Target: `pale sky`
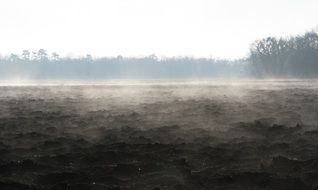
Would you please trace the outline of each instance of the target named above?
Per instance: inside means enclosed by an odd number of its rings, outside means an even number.
[[[183,56],[229,58],[237,58],[246,56],[250,45],[254,40],[269,36],[285,36],[299,34],[317,27],[318,23],[318,0],[0,0],[0,51],[3,56],[11,52],[19,53],[24,49],[35,51],[42,47],[50,52],[55,51],[62,55],[80,56],[88,53],[98,57],[103,56],[141,56],[153,54],[160,56]]]

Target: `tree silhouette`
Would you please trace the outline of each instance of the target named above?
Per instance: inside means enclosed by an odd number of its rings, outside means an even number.
[[[318,76],[318,35],[316,31],[312,31],[299,36],[293,37],[287,39],[270,37],[260,40],[254,42],[250,49],[250,55],[251,69],[253,73],[258,76],[271,77],[282,77],[286,76],[307,77],[311,77]]]
[[[19,62],[20,59],[18,55],[16,54],[11,53],[9,59],[9,61],[15,63]]]
[[[46,51],[47,50],[41,49],[39,49],[37,53],[37,56],[38,60],[44,62],[48,61],[48,55]]]
[[[23,60],[25,61],[29,61],[30,59],[30,52],[27,50],[23,50],[22,55]]]
[[[59,54],[58,54],[55,52],[54,51],[51,55],[52,60],[55,61],[59,61],[60,59]]]

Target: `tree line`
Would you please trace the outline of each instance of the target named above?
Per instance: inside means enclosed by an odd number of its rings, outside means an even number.
[[[183,78],[246,77],[258,77],[284,78],[288,77],[305,78],[309,78],[318,77],[318,35],[317,30],[312,30],[301,35],[293,36],[287,38],[281,37],[269,37],[255,41],[250,48],[250,53],[248,57],[237,60],[233,60],[206,58],[176,57],[168,58],[159,58],[154,54],[143,57],[125,57],[121,56],[113,57],[94,58],[89,54],[83,57],[78,58],[62,57],[56,52],[50,54],[42,48],[34,53],[24,49],[20,55],[14,54],[4,57],[0,57],[0,78],[13,78],[17,76],[26,76],[30,78],[43,79],[47,78],[64,79],[112,79],[116,78],[120,79],[125,78],[168,78],[170,79]]]
[[[0,78],[9,79],[21,78],[42,79],[129,79],[171,79],[194,78],[234,77],[242,76],[246,64],[241,60],[231,61],[224,59],[203,58],[181,57],[159,58],[154,54],[143,57],[124,57],[120,55],[116,57],[110,57],[94,58],[89,54],[83,57],[78,58],[62,57],[55,53],[49,54],[45,49],[41,49],[36,52],[31,52],[25,49],[20,55],[14,54],[0,58]]]
[[[313,30],[302,35],[294,36],[287,38],[282,38],[270,37],[255,41],[252,45],[250,49],[250,56],[249,58],[250,66],[249,68],[251,73],[256,76],[265,77],[292,77],[309,78],[318,76],[318,36],[317,31]]]

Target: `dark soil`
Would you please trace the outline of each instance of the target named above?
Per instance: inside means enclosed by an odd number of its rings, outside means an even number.
[[[246,89],[238,98],[238,89],[229,88],[224,90],[213,87],[204,95],[180,96],[186,88],[192,92],[200,92],[193,87],[183,87],[180,92],[169,86],[148,87],[146,96],[144,86],[129,92],[137,86],[127,88],[98,86],[79,86],[75,87],[0,87],[0,103],[1,107],[0,128],[0,190],[47,190],[72,189],[76,190],[133,189],[157,190],[172,189],[236,189],[292,190],[309,189],[318,189],[318,130],[315,116],[317,108],[311,105],[317,104],[318,92],[314,89]],[[217,89],[215,94],[209,95],[213,88]]]

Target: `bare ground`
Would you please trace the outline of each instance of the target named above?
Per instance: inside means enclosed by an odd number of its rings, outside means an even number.
[[[289,189],[318,189],[318,81],[294,81],[263,81],[191,82],[125,83],[89,85],[7,86],[0,86],[0,189],[109,189]]]

